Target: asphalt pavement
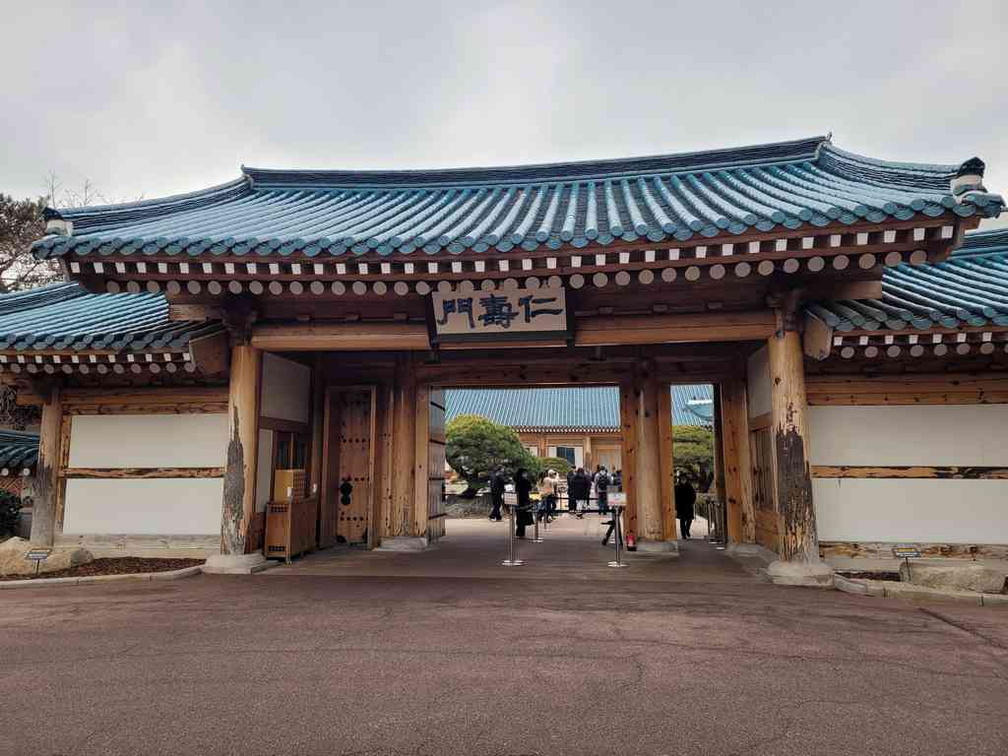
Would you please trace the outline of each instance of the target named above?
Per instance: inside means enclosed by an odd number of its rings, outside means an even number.
[[[755,564],[738,564],[699,539],[684,545],[681,556],[630,554],[627,569],[608,569],[597,522],[566,519],[550,528],[543,544],[521,544],[524,567],[503,568],[504,526],[482,521],[449,521],[449,538],[426,552],[408,554],[336,549],[254,576],[205,576],[174,582],[35,588],[0,593],[0,754],[501,754],[914,754],[1005,755],[1008,745],[1008,610],[946,603],[916,604],[819,590],[771,586],[759,577]]]

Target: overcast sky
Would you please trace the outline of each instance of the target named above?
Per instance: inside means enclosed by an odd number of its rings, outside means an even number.
[[[0,90],[0,192],[21,196],[42,195],[50,171],[73,189],[87,178],[111,200],[125,200],[197,189],[237,177],[240,164],[261,167],[399,168],[525,163],[675,152],[781,140],[833,132],[835,144],[850,151],[897,160],[956,163],[977,153],[988,163],[987,188],[1008,194],[1008,1],[829,2],[695,2],[615,0],[604,2],[338,2],[17,2],[2,0],[0,60],[6,78]]]

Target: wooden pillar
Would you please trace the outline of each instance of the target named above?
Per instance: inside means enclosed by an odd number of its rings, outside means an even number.
[[[620,414],[622,434],[621,460],[622,480],[622,487],[626,495],[625,528],[627,533],[633,533],[636,538],[638,532],[637,523],[638,502],[636,493],[637,475],[637,436],[638,426],[636,414],[637,408],[637,398],[633,376],[631,375],[620,381]]]
[[[31,546],[49,548],[53,546],[56,531],[57,503],[60,481],[61,440],[63,423],[61,388],[56,384],[52,384],[49,388],[42,410],[39,445],[35,479],[35,491],[30,538]]]
[[[627,531],[642,541],[660,542],[665,540],[663,517],[664,481],[660,449],[659,394],[663,385],[651,375],[651,366],[646,363],[639,366],[630,378],[621,384],[621,417],[624,428],[624,455],[622,465],[623,485],[627,495]]]
[[[732,543],[755,543],[755,519],[748,425],[748,413],[745,381],[741,374],[720,385],[720,447],[722,454],[725,482],[725,498],[728,514],[728,537]]]
[[[232,347],[231,356],[228,411],[229,419],[229,437],[223,489],[221,552],[232,556],[246,553],[247,532],[255,507],[255,488],[258,438],[259,403],[262,354],[260,350],[249,345],[242,344]]]
[[[780,553],[783,560],[810,563],[819,561],[817,536],[808,453],[808,422],[801,339],[796,331],[785,330],[769,338],[768,351],[772,398],[772,424],[780,532]]]
[[[591,475],[593,470],[592,457],[591,436],[585,435],[583,442],[583,468]]]
[[[713,390],[713,411],[712,415],[714,438],[715,442],[712,446],[713,462],[713,482],[716,499],[721,502],[726,502],[725,485],[725,466],[726,462],[723,448],[718,442],[723,433],[722,409],[723,397],[720,385],[714,385]]]
[[[415,437],[413,457],[414,461],[414,493],[412,499],[410,536],[426,536],[428,530],[429,462],[431,389],[429,385],[417,385],[415,389],[414,414],[414,429]]]
[[[658,429],[659,447],[662,538],[667,541],[677,540],[677,527],[674,497],[674,433],[671,388],[668,384],[661,383],[657,388],[658,404]]]
[[[312,375],[311,432],[311,451],[309,477],[310,485],[308,490],[311,494],[321,494],[323,464],[325,403],[325,374],[322,354],[317,354],[314,362]],[[319,495],[320,506],[323,498]]]
[[[412,360],[407,356],[397,361],[396,373],[394,382],[391,474],[392,478],[392,504],[388,532],[389,537],[410,536],[413,530],[415,485],[416,388]]]

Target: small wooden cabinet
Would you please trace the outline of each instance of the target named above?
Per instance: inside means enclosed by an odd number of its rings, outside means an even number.
[[[316,544],[317,496],[305,497],[305,471],[301,469],[277,469],[274,474],[273,496],[267,505],[266,518],[265,557],[289,561],[293,557],[313,550]]]

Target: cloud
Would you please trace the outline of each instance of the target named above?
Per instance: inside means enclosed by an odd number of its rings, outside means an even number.
[[[973,2],[956,7],[915,2],[786,3],[574,2],[289,2],[281,4],[240,2],[22,5],[7,15],[0,62],[11,75],[0,93],[0,190],[20,196],[38,194],[50,169],[72,186],[87,176],[108,196],[126,199],[195,189],[234,178],[240,164],[301,167],[424,167],[598,158],[700,149],[834,132],[839,147],[896,160],[954,162],[978,153],[988,161],[988,187],[1008,192],[1008,102],[1002,33],[1008,18],[1003,2]]]

